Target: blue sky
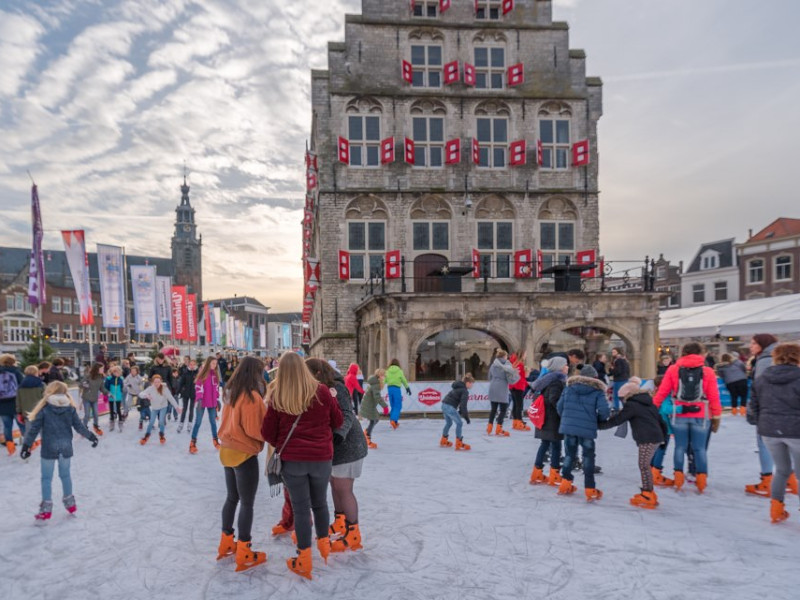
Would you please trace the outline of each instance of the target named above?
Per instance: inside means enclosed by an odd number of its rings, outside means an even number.
[[[189,168],[193,202],[204,239],[205,295],[252,294],[278,310],[297,308],[300,302],[300,226],[303,191],[302,154],[310,123],[309,69],[326,67],[326,42],[343,38],[343,13],[360,13],[360,0],[278,2],[243,0],[4,0],[0,5],[0,205],[4,223],[0,244],[28,245],[30,236],[28,168],[39,183],[48,247],[60,247],[58,228],[86,228],[89,244],[125,241],[127,252],[167,255],[184,160]],[[555,18],[571,24],[571,47],[587,50],[588,73],[604,79],[604,115],[600,123],[601,252],[611,259],[638,259],[648,254],[689,261],[701,242],[733,237],[743,241],[749,228],[758,229],[780,216],[798,217],[794,176],[800,118],[800,41],[793,28],[800,19],[800,5],[788,1],[713,0],[555,0]]]

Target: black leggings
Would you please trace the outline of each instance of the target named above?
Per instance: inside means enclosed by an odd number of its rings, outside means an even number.
[[[370,437],[372,436],[372,432],[375,426],[378,422],[378,420],[370,420],[367,428],[366,435]]]
[[[259,466],[256,454],[236,467],[224,467],[227,495],[222,511],[222,531],[227,534],[232,534],[234,530],[233,525],[237,505],[239,505],[238,527],[239,533],[238,539],[244,542],[251,542],[251,534],[254,502],[259,482]]]
[[[180,423],[184,423],[187,413],[188,408],[189,420],[190,423],[194,421],[194,407],[196,402],[194,398],[182,398],[182,404],[183,406],[180,419]]]
[[[118,401],[109,401],[109,407],[110,421],[114,422],[115,418],[119,418],[120,422],[124,422],[124,416],[122,410],[122,402]]]
[[[731,397],[731,407],[736,409],[739,405],[745,408],[747,401],[748,389],[747,380],[740,380],[726,385]]]
[[[513,402],[512,409],[512,419],[518,421],[522,420],[523,402],[524,402],[525,390],[510,389],[512,397]]]
[[[359,411],[360,404],[362,397],[362,393],[354,389],[352,396],[353,405],[355,414],[358,415]]]
[[[491,405],[489,417],[489,424],[492,424],[495,420],[495,415],[497,418],[497,424],[502,426],[504,420],[508,405],[507,403],[491,402]]]
[[[282,477],[285,485],[288,490],[294,514],[297,548],[303,550],[311,546],[311,511],[314,516],[314,528],[318,539],[328,537],[329,515],[327,500],[327,493],[332,467],[331,460],[320,462],[304,462],[284,461],[282,468]]]

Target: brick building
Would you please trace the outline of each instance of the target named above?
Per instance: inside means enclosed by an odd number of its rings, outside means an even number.
[[[791,294],[800,293],[800,275],[797,268],[800,263],[800,219],[779,218],[754,235],[750,230],[747,241],[736,246],[739,265],[739,275],[740,297],[744,299],[752,299]]]

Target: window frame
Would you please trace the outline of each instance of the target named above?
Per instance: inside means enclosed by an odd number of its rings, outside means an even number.
[[[485,257],[489,255],[489,278],[506,281],[514,278],[513,262],[515,249],[515,241],[516,233],[514,228],[515,222],[513,219],[479,219],[475,221],[476,227],[475,247],[480,255],[480,277],[484,278],[483,268]],[[510,248],[498,248],[498,224],[507,224],[510,226],[511,236]],[[492,223],[492,249],[480,247],[480,232],[481,224]],[[508,259],[507,268],[508,275],[498,276],[498,269],[500,257]]]
[[[714,284],[714,302],[726,302],[728,299],[728,281],[715,281]],[[720,298],[720,292],[724,292],[724,297]]]
[[[481,116],[476,118],[476,139],[478,140],[479,154],[479,164],[477,165],[479,169],[501,170],[509,167],[509,156],[510,138],[509,129],[510,119],[506,116]],[[478,133],[481,120],[485,120],[490,122],[490,141],[481,141]],[[505,142],[497,142],[495,139],[495,126],[496,122],[501,120],[505,122],[505,128],[506,138]],[[495,152],[503,150],[503,163],[500,167],[495,164]],[[488,152],[488,163],[484,165],[483,156],[484,151]]]
[[[64,341],[72,341],[72,326],[68,324],[64,324],[62,328],[61,334]]]
[[[379,256],[384,261],[388,245],[387,237],[388,231],[388,224],[387,220],[381,219],[349,219],[345,221],[346,229],[347,251],[349,255],[348,270],[350,274],[348,281],[353,282],[364,282],[370,279],[370,256]],[[369,224],[382,224],[383,228],[383,250],[370,250],[369,229]],[[350,236],[350,225],[356,223],[364,225],[364,249],[351,249]],[[359,256],[363,257],[364,278],[359,278],[353,277],[352,261],[354,256]]]
[[[443,85],[444,69],[444,48],[442,44],[431,42],[429,43],[416,43],[410,44],[410,62],[412,66],[413,76],[411,86],[418,89],[442,89]],[[424,63],[414,63],[414,48],[424,48]],[[430,62],[430,48],[438,48],[439,52],[439,65],[433,65]],[[438,75],[438,85],[431,85],[431,75]],[[422,85],[416,84],[416,78],[418,74],[422,74]]]
[[[765,273],[766,261],[762,258],[752,258],[747,261],[746,266],[747,270],[746,275],[746,285],[763,285],[765,282]],[[757,269],[760,271],[760,277],[757,281],[753,279],[753,272]],[[757,262],[761,264],[757,268],[752,264]]]
[[[792,275],[793,259],[792,255],[783,254],[774,257],[773,262],[774,267],[773,272],[774,282],[781,282],[792,281],[793,273]],[[784,270],[788,271],[788,275],[784,277],[779,277],[780,270]],[[782,259],[787,259],[788,263],[779,264],[778,261]]]
[[[54,314],[61,314],[61,296],[53,296],[51,299],[51,312]]]
[[[348,166],[352,168],[371,169],[377,169],[381,167],[381,132],[382,126],[381,119],[381,115],[356,113],[347,113],[347,138],[349,145],[349,157]],[[372,118],[377,119],[378,125],[378,132],[377,139],[367,139],[367,119]],[[361,119],[362,138],[357,140],[352,139],[351,123],[351,119]],[[355,154],[354,149],[358,149],[362,159],[360,164],[354,164],[353,159]],[[375,164],[369,164],[370,150],[374,150]]]
[[[476,8],[475,13],[475,19],[483,21],[501,21],[503,18],[502,8],[503,0],[477,0],[475,4]],[[496,9],[496,13],[492,12]],[[496,16],[492,16],[492,14],[496,14]]]
[[[447,142],[447,138],[445,130],[446,122],[445,116],[429,115],[412,115],[412,136],[414,143],[414,164],[411,168],[420,169],[432,169],[439,170],[444,169],[446,160],[445,153],[445,146]],[[431,141],[431,119],[436,119],[441,121],[442,141]],[[415,119],[425,120],[425,126],[426,140],[416,140]],[[431,165],[432,150],[439,150],[440,156],[440,164],[437,166]],[[424,164],[421,164],[417,157],[417,151],[424,151]]]
[[[507,65],[507,49],[505,44],[481,44],[474,45],[472,54],[473,62],[475,69],[475,83],[474,88],[477,90],[501,91],[506,89]],[[503,65],[497,66],[492,64],[492,50],[499,49],[503,51]],[[479,66],[477,54],[477,50],[486,50],[487,54],[487,62],[486,66]],[[499,76],[500,87],[494,87],[493,82],[493,76]],[[479,83],[484,76],[486,86],[481,86]]]
[[[72,303],[72,297],[63,297],[61,301],[62,314],[72,314],[73,310]],[[66,308],[69,307],[69,310]]]
[[[440,16],[439,7],[440,3],[439,0],[415,0],[414,5],[414,9],[412,12],[412,17],[417,18],[437,18]],[[421,7],[420,14],[416,14],[417,10],[417,7]],[[434,11],[434,15],[429,14],[432,7]]]
[[[553,266],[557,264],[565,264],[564,259],[568,257],[571,264],[575,264],[575,257],[577,250],[577,221],[562,219],[549,219],[545,220],[539,220],[538,235],[538,248],[542,255],[542,268],[545,269]],[[572,225],[572,246],[571,251],[567,248],[561,248],[559,225]],[[555,232],[554,241],[555,247],[551,249],[544,248],[542,241],[544,237],[543,232],[543,226],[551,224],[554,225]]]
[[[571,119],[553,118],[542,118],[538,119],[538,124],[539,140],[542,145],[542,164],[541,169],[551,171],[567,171],[570,167],[571,133],[572,135]],[[558,141],[558,122],[562,122],[567,124],[567,142],[562,142]],[[546,122],[552,123],[552,142],[544,142],[544,128],[542,124]],[[564,166],[558,166],[559,162],[560,152],[563,152],[564,160]]]
[[[705,303],[705,283],[697,283],[692,285],[692,304],[701,304]],[[697,298],[699,293],[699,299]]]
[[[415,254],[440,253],[449,257],[451,246],[451,228],[449,219],[415,219],[411,221],[411,243],[412,249]],[[434,247],[434,234],[433,230],[435,224],[444,224],[447,228],[447,247],[443,249]],[[415,233],[415,226],[423,224],[427,225],[428,244],[427,248],[419,248],[416,246]]]

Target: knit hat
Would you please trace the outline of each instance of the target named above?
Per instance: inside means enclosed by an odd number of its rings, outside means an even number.
[[[640,378],[636,377],[630,377],[628,381],[623,385],[620,388],[618,392],[618,396],[623,399],[624,399],[638,392],[642,383]]]
[[[563,367],[567,365],[567,359],[561,356],[556,356],[548,360],[548,369],[552,372],[557,372],[563,369]]]
[[[595,368],[590,365],[585,365],[580,371],[580,375],[584,377],[593,378],[597,378],[598,374]]]
[[[333,369],[335,371],[338,373],[340,373],[339,369],[338,368],[337,363],[335,360],[331,359],[327,361],[328,363]]]

